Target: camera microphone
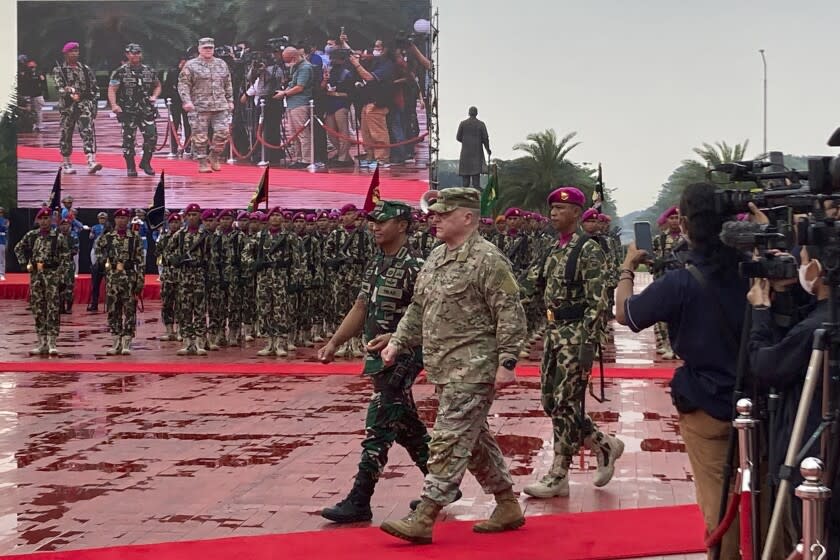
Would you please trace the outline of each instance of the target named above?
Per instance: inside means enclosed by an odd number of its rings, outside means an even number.
[[[722,230],[720,234],[720,238],[722,243],[727,246],[742,250],[748,250],[754,247],[756,236],[765,232],[767,226],[747,221],[728,221],[723,223]]]

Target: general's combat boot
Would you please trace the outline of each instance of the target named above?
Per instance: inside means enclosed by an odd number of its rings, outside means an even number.
[[[198,157],[198,173],[212,173],[211,167],[207,157]]]
[[[150,153],[144,152],[139,164],[140,169],[143,170],[146,175],[150,176],[154,176],[155,172],[150,163],[152,158],[152,154]]]
[[[122,338],[119,336],[113,336],[113,346],[106,351],[106,354],[112,356],[121,354],[122,348]]]
[[[32,348],[29,352],[30,355],[36,355],[47,354],[48,350],[47,337],[44,335],[38,335],[38,346]]]
[[[181,356],[189,355],[193,349],[193,342],[191,338],[185,336],[184,341],[184,346],[175,353]]]
[[[122,344],[121,355],[131,355],[131,348],[130,348],[132,340],[132,336],[123,336],[122,339]]]
[[[217,172],[221,171],[221,154],[215,153],[216,152],[211,152],[209,159],[210,166],[213,172]]]
[[[62,174],[68,175],[75,174],[76,170],[74,169],[69,156],[63,158],[62,167]]]
[[[511,488],[495,495],[496,503],[497,504],[489,519],[478,523],[473,526],[473,531],[480,533],[493,533],[513,530],[522,527],[525,523],[525,518],[517,499],[513,493]]]
[[[401,539],[417,544],[430,544],[432,541],[432,534],[437,515],[441,509],[441,506],[425,498],[423,498],[417,508],[407,516],[400,520],[384,522],[380,527],[384,532]]]
[[[251,342],[254,340],[254,336],[252,334],[253,330],[253,326],[251,325],[244,325],[243,329],[244,331],[245,336],[244,338],[245,342]]]
[[[528,495],[537,498],[568,497],[570,492],[569,488],[568,469],[552,466],[551,470],[537,482],[524,487],[523,492]],[[559,459],[555,455],[555,462]]]
[[[95,161],[95,154],[89,153],[91,154],[87,154],[88,168],[88,174],[94,174],[98,172],[98,171],[102,169],[102,164]]]
[[[196,355],[203,356],[207,356],[207,351],[205,348],[205,336],[199,336],[194,339],[195,347],[195,351]]]
[[[134,156],[125,155],[124,158],[126,163],[127,175],[129,177],[137,177],[138,175],[135,165],[135,161]]]
[[[164,341],[175,341],[176,337],[174,333],[174,329],[172,324],[165,324],[165,334],[160,336],[157,340]]]
[[[275,337],[275,356],[280,357],[284,357],[288,356],[288,352],[285,349],[285,340],[281,337]]]
[[[594,442],[591,437],[584,439],[584,446],[591,451],[596,457],[598,465],[593,479],[594,486],[598,487],[602,487],[609,483],[614,474],[616,460],[622,456],[625,447],[623,442],[616,437],[605,434],[603,444],[599,445]]]
[[[269,356],[274,355],[277,348],[277,338],[273,337],[269,337],[267,340],[267,343],[265,347],[257,352],[257,356]]]
[[[374,490],[375,482],[372,475],[365,471],[358,471],[353,487],[345,499],[332,507],[322,510],[321,516],[336,523],[346,523],[370,521],[372,517],[372,512],[370,506],[370,500]]]
[[[57,347],[57,337],[51,335],[47,337],[47,350],[49,354],[54,356],[59,354]]]

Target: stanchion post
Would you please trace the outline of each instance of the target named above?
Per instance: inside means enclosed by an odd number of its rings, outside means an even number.
[[[309,100],[309,106],[310,110],[309,114],[310,122],[310,163],[307,169],[311,172],[315,172],[317,168],[315,160],[315,123],[314,100]]]
[[[745,398],[737,400],[736,409],[738,416],[733,422],[733,427],[738,431],[739,457],[739,475],[740,487],[736,490],[740,495],[742,505],[740,519],[741,558],[759,559],[760,554],[760,539],[756,539],[755,513],[751,507],[753,495],[756,491],[754,466],[755,462],[755,429],[758,423],[752,416],[753,403],[750,399]],[[745,507],[750,509],[744,511]]]
[[[825,505],[831,494],[831,490],[824,485],[822,481],[824,467],[822,461],[817,458],[809,457],[804,459],[800,465],[800,473],[804,480],[795,490],[795,495],[802,500],[802,560],[822,560],[827,554],[824,531],[825,525]]]
[[[264,137],[264,131],[263,126],[264,122],[265,100],[264,98],[260,98],[260,116],[258,122],[258,131],[263,129],[263,139]],[[269,163],[266,159],[266,148],[265,143],[262,139],[258,138],[258,141],[260,141],[261,147],[261,161],[256,165],[263,167],[268,166]]]
[[[170,147],[170,152],[167,156],[168,159],[176,159],[178,156],[178,146],[172,113],[172,98],[166,98],[165,103],[167,108],[168,120],[169,125],[166,133],[171,137],[172,141]]]

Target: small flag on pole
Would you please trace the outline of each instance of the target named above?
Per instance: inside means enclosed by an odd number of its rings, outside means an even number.
[[[265,168],[265,169],[259,184],[248,206],[248,211],[251,212],[255,211],[257,207],[261,202],[265,202],[266,210],[268,209],[269,172],[270,165]]]
[[[149,224],[152,229],[159,229],[165,222],[166,217],[165,214],[166,209],[165,198],[165,172],[161,171],[159,182],[155,190],[147,215],[147,219]]]
[[[379,166],[378,163],[374,172],[367,194],[364,204],[363,209],[366,213],[372,211],[381,198],[379,187],[380,182],[379,179]]]
[[[494,217],[495,211],[496,201],[498,197],[498,182],[497,169],[495,165],[493,165],[486,185],[482,193],[480,202],[481,208],[481,217]]]
[[[53,211],[61,211],[61,168],[59,168],[56,175],[54,182],[53,188],[50,195],[49,204],[49,208]]]

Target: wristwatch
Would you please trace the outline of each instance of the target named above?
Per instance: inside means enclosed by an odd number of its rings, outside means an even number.
[[[500,364],[504,367],[509,370],[514,370],[517,364],[517,360],[513,358],[509,358],[505,360]]]

